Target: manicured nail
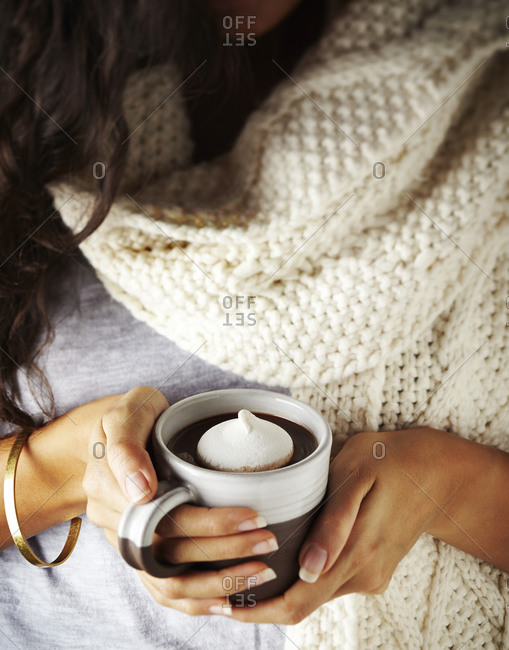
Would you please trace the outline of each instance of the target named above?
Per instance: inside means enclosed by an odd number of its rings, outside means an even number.
[[[209,610],[210,614],[217,615],[232,616],[232,609],[231,605],[228,605],[225,604],[221,605],[215,605],[210,607]]]
[[[127,494],[131,502],[135,503],[139,501],[149,493],[150,491],[149,483],[144,475],[140,470],[127,476],[125,483]]]
[[[326,551],[317,545],[312,543],[306,551],[304,555],[299,573],[300,579],[308,583],[313,583],[317,581],[326,563],[328,555]]]
[[[279,548],[276,538],[272,538],[256,543],[252,548],[253,554],[259,555],[269,553],[275,551]]]
[[[248,531],[257,529],[262,528],[267,526],[267,522],[263,516],[259,515],[257,517],[245,520],[239,523],[236,530],[243,531]]]
[[[273,569],[269,567],[258,573],[247,577],[247,583],[250,587],[254,586],[258,586],[274,579],[278,576]]]

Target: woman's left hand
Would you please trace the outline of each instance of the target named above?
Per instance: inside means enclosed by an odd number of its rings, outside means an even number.
[[[465,441],[456,435],[428,428],[420,428],[403,431],[358,434],[349,439],[331,464],[326,502],[303,545],[300,555],[301,578],[280,597],[258,603],[253,607],[233,608],[232,618],[243,621],[290,624],[297,624],[326,601],[351,592],[378,594],[385,590],[397,565],[413,546],[421,534],[434,526],[439,518],[444,516],[467,477],[462,458]]]

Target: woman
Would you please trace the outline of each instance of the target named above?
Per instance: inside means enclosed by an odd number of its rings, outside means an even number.
[[[393,647],[405,629],[407,647],[435,647],[448,643],[507,643],[504,572],[509,570],[507,370],[501,362],[505,330],[488,327],[478,346],[465,322],[481,329],[495,311],[487,296],[500,295],[507,231],[500,216],[507,205],[503,160],[507,98],[502,89],[501,3],[473,3],[468,12],[434,2],[384,3],[257,2],[244,5],[210,2],[119,7],[113,3],[8,3],[3,7],[1,141],[2,245],[2,420],[35,431],[21,457],[17,480],[17,507],[25,536],[36,535],[48,556],[61,543],[62,523],[85,510],[88,518],[71,560],[57,568],[38,572],[20,559],[1,513],[3,584],[2,632],[17,645],[96,647],[207,646],[278,647],[289,637],[311,646]],[[292,393],[317,405],[334,427],[337,454],[331,464],[328,499],[300,552],[301,578],[283,597],[249,608],[225,608],[223,574],[202,572],[162,581],[129,569],[116,552],[118,520],[128,501],[145,501],[154,494],[156,479],[145,445],[155,418],[179,396],[225,386],[265,386]],[[216,558],[245,557],[234,575],[266,580],[265,563],[248,561],[274,539],[254,512],[244,508],[204,509],[185,505],[158,533],[159,550],[174,562]],[[466,233],[458,246],[471,253],[452,259],[451,241],[419,221],[432,205]],[[258,328],[225,328],[228,299],[256,295]],[[484,345],[485,358],[473,357],[479,386],[458,384],[459,368]],[[54,328],[57,336],[41,362],[48,385],[35,362],[37,347]],[[30,398],[22,368],[37,381],[36,396],[49,397],[53,412]],[[481,155],[489,163],[472,178],[464,176]],[[113,298],[112,302],[76,247],[78,243]],[[78,314],[68,310],[74,290],[86,308]],[[469,404],[481,391],[486,402],[465,418]],[[171,85],[167,62],[177,65],[181,82]],[[13,439],[5,439],[0,446],[5,461]],[[283,626],[301,622],[299,637]],[[384,596],[339,599],[350,593]],[[469,300],[473,286],[482,300]],[[99,196],[93,210],[86,197]],[[485,614],[476,603],[492,603]]]

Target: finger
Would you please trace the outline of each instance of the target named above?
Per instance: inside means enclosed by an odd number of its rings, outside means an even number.
[[[173,578],[156,578],[143,571],[137,571],[145,585],[152,593],[156,592],[162,600],[168,601],[166,606],[174,606],[168,602],[183,598],[199,598],[224,597],[247,589],[251,589],[276,578],[275,572],[262,562],[258,561],[243,563],[217,571],[201,572],[189,572]],[[110,544],[118,549],[118,537],[115,531],[104,529],[104,536]],[[194,612],[203,614],[216,613],[208,611],[209,607],[218,603],[214,601],[210,604],[202,603],[201,609],[194,608]]]
[[[93,427],[89,440],[89,452],[87,465],[82,484],[88,498],[87,511],[89,518],[92,511],[99,514],[101,510],[118,513],[116,522],[128,504],[127,500],[109,466],[106,456],[106,438],[98,419]],[[101,526],[96,515],[92,522]]]
[[[157,479],[153,465],[146,448],[146,443],[156,419],[169,406],[166,398],[157,390],[148,386],[138,386],[121,397],[115,407],[105,413],[101,420],[101,425],[107,440],[106,449],[108,463],[119,485],[129,501],[140,503],[148,501],[154,494],[157,487]]]
[[[157,544],[157,554],[172,563],[196,562],[239,558],[272,553],[278,549],[277,539],[270,531],[262,530],[236,535],[202,538],[193,536],[189,538],[182,537],[169,539],[163,538]]]
[[[231,618],[242,622],[265,623],[273,623],[285,625],[296,625],[326,602],[339,595],[337,588],[339,579],[341,585],[341,577],[333,570],[321,575],[317,582],[310,584],[298,579],[285,593],[278,597],[258,602],[253,608],[239,607],[233,607]],[[212,613],[229,615],[219,610]]]
[[[329,599],[333,591],[332,583],[325,589],[321,578],[320,583],[312,585],[299,581],[282,595],[275,598],[257,602],[253,607],[233,607],[231,615],[219,610],[210,613],[227,615],[237,621],[259,623],[278,623],[284,625],[293,625],[298,623]]]
[[[315,583],[321,574],[329,570],[335,563],[346,543],[354,525],[363,500],[374,484],[374,478],[357,475],[352,472],[347,474],[342,467],[340,451],[331,468],[331,476],[329,492],[324,505],[310,532],[302,546],[299,556],[300,571],[299,576],[304,582]],[[336,479],[346,476],[343,480]]]
[[[337,589],[338,580],[341,580],[341,566],[339,571],[333,570],[321,575],[317,583],[311,584],[299,580],[281,596],[268,600],[257,602],[253,608],[239,607],[234,607],[231,614],[220,610],[211,613],[227,615],[242,622],[265,623],[273,623],[287,625],[296,625],[326,602],[336,597],[349,593],[357,592],[370,594],[381,593],[387,586],[397,562],[393,561],[390,571],[381,572],[377,567],[378,563],[374,562],[366,566],[357,575],[356,570],[352,565],[350,575],[354,576]],[[350,544],[350,539],[345,549],[355,548],[355,543]]]
[[[253,561],[244,564],[240,564],[216,571],[199,571],[187,572],[179,576],[168,578],[156,578],[146,573],[142,576],[142,580],[152,593],[157,593],[161,599],[176,600],[183,598],[221,598],[229,594],[233,594],[248,588],[252,589],[275,578],[275,572],[262,562],[258,561]]]
[[[183,598],[173,599],[169,598],[165,590],[157,589],[151,581],[151,577],[144,572],[137,571],[141,581],[157,603],[165,607],[171,608],[193,616],[216,614],[221,614],[227,616],[232,616],[232,608],[230,598],[230,594],[226,593],[223,597],[217,598]]]
[[[385,584],[387,575],[384,568],[389,566],[395,556],[395,547],[388,547],[383,533],[379,532],[386,530],[386,515],[388,508],[380,497],[378,488],[374,486],[364,498],[349,537],[333,567],[322,574],[316,583],[331,597],[336,594],[350,593],[352,585],[360,591],[377,593],[378,589]],[[394,565],[405,555],[405,551],[401,547],[399,556]],[[343,591],[349,583],[350,587]]]
[[[170,599],[161,594],[161,596],[152,594],[157,603],[162,606],[176,610],[191,616],[203,616],[213,614],[220,614],[231,617],[232,613],[232,607],[228,596],[223,598],[195,599],[190,598],[184,599]]]
[[[108,529],[104,528],[106,529],[103,529],[104,535],[106,539],[113,547],[118,549],[118,537],[115,531]]]
[[[209,508],[183,504],[164,517],[158,525],[156,531],[163,536],[170,537],[190,536],[195,537],[210,537],[233,534],[263,528],[267,526],[266,520],[251,508],[239,507],[217,507]]]
[[[240,524],[253,525],[266,525],[265,519],[257,517],[255,512],[246,508],[217,508],[212,509],[189,506],[194,512],[190,519],[186,516],[178,516],[183,525],[178,525],[177,520],[166,527],[159,525],[154,538],[154,547],[161,556],[170,562],[206,561],[260,555],[278,550],[277,540],[274,534],[262,528],[249,532],[238,532]],[[122,513],[128,504],[110,472],[108,482],[108,475],[100,477],[100,485],[89,489],[96,497],[88,496],[87,515],[90,521],[100,527],[118,530]],[[200,522],[200,513],[205,520],[212,510],[226,510],[226,522],[214,512],[206,521]],[[108,494],[108,504],[106,505],[103,498],[103,494]],[[169,537],[166,531],[173,532],[174,536]],[[219,535],[223,530],[227,535]],[[256,546],[266,542],[266,546]],[[172,513],[166,517],[173,517]],[[165,531],[162,535],[160,529]]]
[[[86,511],[87,517],[94,525],[104,529],[117,530],[119,525],[122,513],[116,510],[114,510],[108,507],[103,500],[93,499],[89,498]]]

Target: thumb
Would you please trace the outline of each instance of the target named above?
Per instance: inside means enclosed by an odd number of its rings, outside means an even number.
[[[146,444],[156,419],[169,405],[163,394],[149,386],[139,386],[124,394],[112,409],[102,416],[102,425],[107,440],[106,451],[108,464],[125,496],[129,501],[139,503],[147,502],[155,493],[158,481],[152,461],[146,449]]]
[[[337,465],[330,478],[328,493],[326,500],[318,517],[314,523],[301,549],[299,556],[300,569],[299,574],[300,579],[309,583],[313,583],[317,581],[321,574],[329,570],[335,563],[347,541],[353,527],[363,499],[370,489],[373,481],[367,482],[357,478],[351,472],[345,479],[345,473]],[[334,477],[342,478],[334,481]],[[337,462],[341,454],[336,457]]]

